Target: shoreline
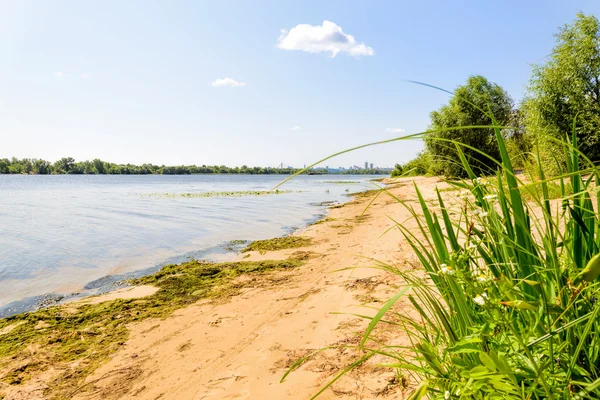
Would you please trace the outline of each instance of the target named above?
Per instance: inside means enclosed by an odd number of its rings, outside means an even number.
[[[240,275],[231,282],[235,288],[232,295],[213,299],[208,298],[174,310],[163,317],[143,319],[128,325],[128,339],[103,358],[85,381],[85,390],[78,389],[76,399],[127,398],[136,392],[136,398],[196,398],[196,393],[205,393],[205,398],[221,398],[220,391],[240,390],[240,385],[223,389],[218,385],[227,383],[230,378],[219,380],[216,376],[226,374],[235,364],[234,359],[241,358],[245,377],[255,375],[256,380],[242,379],[254,398],[265,398],[288,367],[304,355],[326,345],[355,342],[365,325],[365,321],[352,316],[330,313],[352,310],[354,314],[372,314],[398,287],[394,277],[366,268],[339,272],[342,268],[373,267],[364,257],[379,255],[391,262],[405,262],[409,256],[403,251],[398,254],[399,236],[381,241],[376,240],[385,229],[388,207],[400,213],[403,208],[383,194],[373,201],[371,194],[354,194],[348,202],[329,208],[322,218],[288,236],[305,236],[311,238],[311,245],[298,248],[261,252],[254,251],[238,254],[235,263],[284,262],[291,259],[302,260],[290,270],[273,270],[258,274]],[[275,386],[279,398],[301,398],[317,392],[321,384],[348,360],[351,354],[337,354],[334,361],[327,358],[311,361],[287,378],[290,383]],[[45,398],[53,378],[46,373],[32,371],[21,384],[0,388],[0,395],[5,394],[5,399]],[[359,370],[354,379],[372,390],[392,394],[404,390],[393,370],[381,371],[375,365],[369,364]],[[386,179],[387,187],[397,196],[412,179]],[[128,292],[133,289],[122,291],[133,304],[155,297],[153,293],[141,291],[139,297]],[[88,297],[96,304],[113,304],[117,296],[113,293],[110,297]],[[0,377],[13,367],[10,363],[0,362]],[[63,364],[47,366],[52,370],[63,370],[69,367]],[[436,180],[431,178],[415,178],[428,184]],[[371,208],[364,214],[364,207],[372,201]],[[123,367],[132,374],[122,377]],[[319,366],[324,362],[330,366],[324,370]],[[61,307],[67,310],[73,307],[70,303]],[[176,377],[169,373],[174,370],[179,371]],[[270,368],[258,367],[269,362]],[[174,384],[178,390],[169,390]],[[256,352],[268,354],[259,356]]]
[[[0,306],[0,320],[6,318],[24,313],[33,312],[75,301],[81,301],[91,297],[106,295],[116,291],[131,288],[129,281],[146,276],[154,274],[166,265],[181,264],[190,259],[212,262],[227,261],[237,259],[243,246],[252,242],[252,240],[234,238],[211,247],[203,249],[190,250],[180,254],[174,255],[152,266],[134,270],[120,274],[109,274],[85,283],[78,290],[71,292],[50,292],[19,299]],[[351,201],[354,193],[348,195],[349,199],[341,203],[336,200],[331,201],[332,204],[328,201],[311,205],[325,208],[308,218],[299,226],[288,227],[285,234],[276,237],[283,237],[288,236],[318,222],[327,216],[331,206],[345,204]],[[220,255],[229,255],[229,257],[217,257]],[[372,180],[380,180],[379,177]]]

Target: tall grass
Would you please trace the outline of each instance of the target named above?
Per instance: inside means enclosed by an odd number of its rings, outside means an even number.
[[[600,398],[600,313],[598,276],[600,272],[599,235],[598,199],[594,190],[600,176],[596,167],[577,150],[576,134],[563,144],[564,160],[558,163],[561,174],[551,180],[546,178],[542,163],[538,162],[539,181],[525,184],[515,175],[502,135],[497,127],[495,131],[502,159],[498,164],[497,179],[486,181],[474,175],[460,145],[456,143],[460,160],[470,179],[454,184],[463,188],[460,211],[452,216],[438,191],[435,206],[427,203],[416,184],[418,207],[403,203],[417,220],[420,235],[398,224],[431,281],[394,269],[411,287],[408,297],[421,318],[415,319],[400,313],[396,315],[414,346],[404,349],[391,348],[384,351],[394,359],[390,365],[411,373],[421,383],[411,398],[450,399],[543,399]],[[562,191],[559,201],[552,201],[548,187],[551,181],[557,182]],[[370,323],[381,323],[381,312]],[[371,338],[367,333],[365,343]]]
[[[418,203],[401,201],[417,222],[418,232],[397,224],[423,267],[426,277],[383,265],[408,283],[402,292],[390,299],[371,320],[361,343],[368,355],[382,354],[390,358],[388,365],[412,376],[418,385],[411,399],[564,399],[600,398],[600,289],[598,279],[600,272],[600,220],[597,212],[600,204],[596,192],[600,172],[591,161],[578,151],[576,134],[560,143],[564,151],[564,159],[556,159],[559,176],[546,177],[544,164],[537,162],[537,180],[524,182],[515,174],[499,126],[493,126],[501,154],[496,178],[486,180],[475,176],[460,143],[455,143],[461,163],[470,178],[453,184],[461,188],[459,204],[450,211],[439,190],[434,204],[426,201],[418,186],[414,186]],[[382,346],[372,335],[373,327],[399,320],[412,346]],[[406,295],[418,314],[418,318],[394,311],[393,304]],[[560,198],[548,188],[560,188]]]

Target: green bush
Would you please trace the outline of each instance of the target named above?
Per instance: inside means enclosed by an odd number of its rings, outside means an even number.
[[[392,172],[392,177],[407,176],[415,176],[426,175],[430,173],[431,156],[427,151],[423,151],[418,154],[416,158],[404,164],[396,164],[394,169]]]

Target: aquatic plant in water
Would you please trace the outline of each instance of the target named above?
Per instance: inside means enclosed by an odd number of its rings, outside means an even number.
[[[275,195],[292,193],[295,191],[287,190],[279,190],[260,191],[222,191],[190,193],[157,193],[139,194],[144,197],[167,198],[173,199],[178,198],[200,198],[223,197],[234,197],[257,196]]]

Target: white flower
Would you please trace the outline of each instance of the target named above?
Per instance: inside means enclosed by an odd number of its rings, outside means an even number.
[[[446,391],[444,395],[444,399],[450,399],[451,394],[450,393],[449,391]]]
[[[481,282],[485,282],[490,280],[491,279],[487,276],[482,274],[477,277],[477,281]]]
[[[457,194],[457,198],[464,199],[468,199],[470,192],[465,190],[466,191],[462,191]]]
[[[482,209],[478,207],[474,209],[473,213],[476,215],[480,215],[482,213]]]
[[[479,295],[474,298],[473,299],[474,302],[479,305],[482,306],[484,305],[486,301],[487,295],[486,296],[484,292],[482,295]]]
[[[445,264],[441,264],[441,273],[447,275],[454,275],[455,271],[451,268],[453,267],[448,266]]]
[[[489,215],[489,213],[487,212],[482,212],[479,214],[481,217],[485,217]]]
[[[491,194],[484,196],[484,199],[488,201],[493,200],[497,198],[497,195],[494,195]]]

